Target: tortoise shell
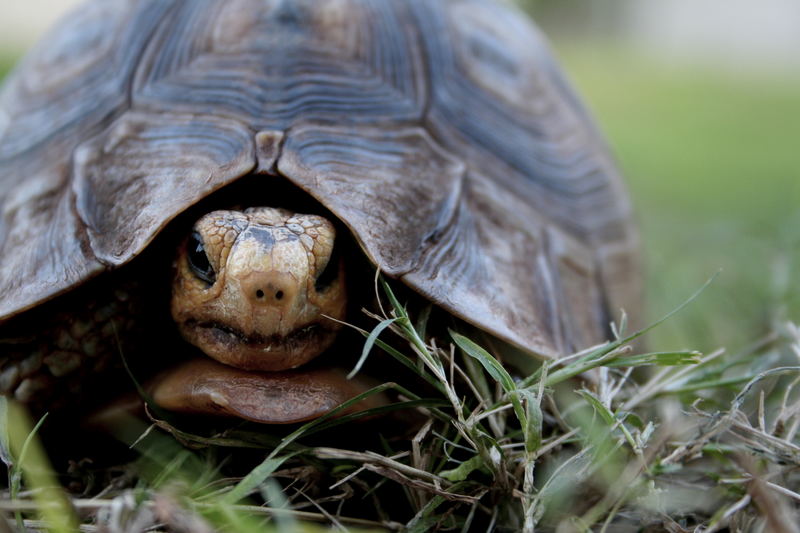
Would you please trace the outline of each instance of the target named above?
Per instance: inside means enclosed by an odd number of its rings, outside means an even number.
[[[639,296],[637,238],[627,193],[604,142],[559,69],[543,37],[526,17],[511,7],[481,0],[94,0],[61,21],[6,80],[0,102],[0,321],[16,315],[134,259],[175,216],[213,192],[248,175],[264,180],[287,179],[321,203],[349,228],[370,260],[388,276],[399,279],[431,301],[496,336],[539,356],[551,358],[605,340],[611,315],[619,308],[635,309]]]

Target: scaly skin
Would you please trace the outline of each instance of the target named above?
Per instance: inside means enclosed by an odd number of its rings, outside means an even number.
[[[277,371],[298,367],[320,354],[331,345],[341,325],[334,320],[344,320],[346,305],[343,266],[339,260],[328,266],[333,251],[335,228],[322,216],[297,214],[277,208],[252,208],[244,211],[215,211],[204,216],[195,224],[192,235],[180,249],[176,260],[171,309],[173,316],[184,338],[218,361],[244,370]],[[320,277],[327,266],[336,270],[324,274],[324,281]]]
[[[117,387],[130,381],[122,370],[121,355],[134,356],[141,343],[164,334],[150,329],[153,324],[136,321],[142,312],[144,290],[140,279],[132,276],[129,269],[90,281],[78,291],[66,295],[7,322],[0,327],[0,394],[11,397],[25,404],[36,414],[66,408],[75,408],[102,401],[106,396],[108,381],[115,381]]]

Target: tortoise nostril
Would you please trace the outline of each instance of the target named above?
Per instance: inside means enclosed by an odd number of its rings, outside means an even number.
[[[240,281],[241,295],[259,309],[278,308],[282,309],[293,304],[298,296],[298,287],[291,275],[280,272],[260,272],[256,271],[249,274]]]

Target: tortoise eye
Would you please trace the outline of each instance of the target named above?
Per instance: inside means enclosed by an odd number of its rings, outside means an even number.
[[[188,263],[193,273],[201,280],[211,285],[215,282],[215,273],[213,268],[210,263],[201,238],[198,233],[192,233],[187,244],[187,257]]]
[[[338,278],[340,258],[339,260],[338,246],[334,245],[333,250],[329,259],[322,271],[320,272],[315,281],[315,290],[319,292],[323,291],[329,287],[334,280]]]

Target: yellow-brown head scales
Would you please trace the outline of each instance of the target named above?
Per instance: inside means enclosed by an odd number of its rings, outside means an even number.
[[[340,325],[332,319],[344,320],[346,308],[343,266],[334,251],[335,230],[333,225],[322,216],[297,214],[283,209],[258,207],[239,211],[214,211],[200,218],[176,257],[171,306],[172,314],[183,336],[209,356],[223,363],[243,369],[272,371],[296,368],[320,354],[332,344]]]

